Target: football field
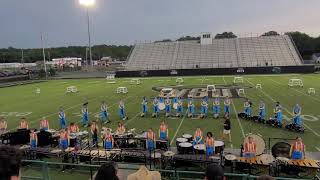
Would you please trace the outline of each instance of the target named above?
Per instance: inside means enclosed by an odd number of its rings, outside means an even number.
[[[191,119],[185,116],[178,118],[166,118],[163,114],[158,118],[151,118],[152,102],[152,98],[160,93],[153,90],[152,87],[169,87],[176,86],[176,77],[155,77],[153,78],[141,78],[141,85],[130,84],[130,78],[121,78],[117,79],[115,84],[107,83],[107,79],[73,79],[51,80],[45,82],[4,88],[0,88],[0,116],[2,116],[8,121],[8,129],[14,130],[18,125],[21,117],[26,117],[31,128],[39,128],[39,121],[42,117],[46,117],[50,123],[50,129],[58,129],[59,125],[58,116],[58,110],[61,105],[65,108],[67,123],[74,122],[81,124],[81,109],[83,102],[88,101],[89,103],[90,121],[97,119],[99,114],[101,101],[106,101],[109,111],[111,123],[106,125],[115,130],[118,122],[121,121],[118,114],[118,103],[120,99],[124,100],[127,114],[129,119],[125,121],[127,129],[135,128],[137,132],[141,132],[151,127],[157,131],[162,120],[165,120],[169,127],[169,135],[173,146],[175,146],[175,139],[185,133],[193,134],[197,126],[204,132],[212,131],[216,139],[221,139],[223,127],[223,119],[212,119],[212,100],[210,100],[209,107],[210,117],[203,119]],[[296,102],[302,106],[303,122],[306,130],[304,134],[300,134],[283,129],[276,128],[263,124],[256,123],[249,121],[238,119],[236,114],[243,111],[243,98],[233,98],[231,107],[232,139],[232,143],[226,143],[226,147],[239,148],[245,136],[249,133],[260,134],[267,144],[269,138],[294,138],[297,136],[301,136],[307,146],[308,151],[320,151],[320,95],[320,75],[312,74],[301,75],[297,74],[287,74],[283,75],[250,75],[244,76],[244,83],[237,84],[240,87],[245,87],[245,97],[249,98],[253,103],[253,114],[257,114],[260,100],[264,101],[266,105],[267,117],[273,116],[273,110],[276,100],[282,104],[285,117],[283,121],[287,123],[291,122],[292,110]],[[179,88],[195,86],[204,86],[212,84],[219,86],[233,85],[234,76],[192,76],[188,77],[183,77],[184,83]],[[144,96],[148,98],[149,113],[147,117],[140,117],[141,109],[141,103]],[[288,80],[292,78],[298,78],[303,80],[304,87],[288,87]],[[128,87],[128,94],[116,94],[117,87]],[[66,93],[66,88],[70,86],[77,86],[78,93]],[[315,88],[316,94],[309,95],[307,92],[309,88]],[[255,89],[256,84],[261,84],[263,89]],[[196,101],[198,113],[200,111],[199,107],[200,101]],[[41,90],[40,94],[35,93],[37,88]],[[186,101],[184,101],[186,111]]]

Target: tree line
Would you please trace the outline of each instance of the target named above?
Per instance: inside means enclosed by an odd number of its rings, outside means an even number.
[[[0,49],[0,63],[19,62],[34,62],[43,60],[42,49],[23,49],[23,61],[22,58],[22,50],[12,47]],[[305,33],[300,32],[287,32],[286,34],[290,35],[295,43],[300,53],[304,59],[310,59],[312,54],[320,51],[320,36],[316,37],[312,37]],[[109,56],[116,59],[124,61],[130,53],[132,46],[124,45],[120,46],[112,45],[97,45],[92,47],[92,56],[94,60],[102,59],[102,57]],[[88,48],[84,46],[71,46],[67,47],[62,47],[46,48],[45,51],[46,59],[58,58],[65,57],[79,57],[83,59],[89,58]],[[223,32],[215,35],[214,39],[233,38],[238,38],[233,32]],[[184,36],[177,39],[177,41],[182,41],[193,40],[198,41],[200,40],[200,36],[195,37],[191,36]],[[269,36],[280,35],[275,31],[270,31],[262,34],[261,36]],[[174,40],[168,38],[155,42],[170,42]]]

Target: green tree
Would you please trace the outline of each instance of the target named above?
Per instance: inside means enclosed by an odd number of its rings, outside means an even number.
[[[280,34],[278,32],[274,31],[270,31],[266,32],[260,36],[277,36]]]
[[[220,34],[216,34],[215,39],[219,39],[232,38],[237,38],[237,36],[232,32],[224,32]]]

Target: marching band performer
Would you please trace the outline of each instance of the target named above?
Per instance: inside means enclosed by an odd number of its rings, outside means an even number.
[[[159,96],[159,101],[160,103],[164,103],[164,93],[161,89]]]
[[[156,139],[155,134],[152,129],[153,128],[149,128],[147,134],[147,148],[149,151],[153,151],[155,149],[155,145]]]
[[[250,117],[251,117],[251,103],[247,98],[246,101],[244,103],[244,112],[247,118]]]
[[[145,98],[144,96],[141,105],[142,103],[142,112],[141,117],[142,117],[146,116],[148,109],[146,96]]]
[[[126,130],[126,129],[123,123],[121,122],[119,122],[118,125],[116,132],[117,135],[121,135],[125,134]]]
[[[165,101],[165,107],[166,117],[169,117],[171,112],[171,101],[168,95]]]
[[[214,141],[213,134],[210,132],[208,132],[207,135],[205,142],[206,146],[206,152],[207,156],[210,156],[214,154],[215,152]]]
[[[176,113],[176,117],[178,117],[182,115],[184,110],[183,107],[183,99],[182,101],[181,97],[178,98],[178,103]]]
[[[108,150],[112,149],[114,145],[114,139],[109,128],[108,127],[105,131],[107,132],[104,134],[104,148]]]
[[[44,116],[41,121],[40,119],[40,130],[48,131],[49,129],[49,122],[48,121]]]
[[[201,118],[203,118],[207,117],[208,111],[208,101],[207,103],[206,98],[204,98],[201,102]]]
[[[28,123],[25,118],[21,118],[20,125],[18,128],[19,129],[29,129]]]
[[[37,147],[38,142],[37,133],[36,134],[35,130],[32,129],[30,133],[30,145],[31,149],[36,149]]]
[[[193,117],[195,112],[195,107],[193,101],[189,101],[188,106],[188,117]]]
[[[65,129],[61,129],[60,134],[60,148],[61,146],[62,150],[66,150],[68,148],[69,144],[69,140],[70,138],[68,133]]]
[[[79,128],[78,125],[72,122],[72,124],[71,122],[68,129],[69,133],[70,134],[74,134],[79,132]]]
[[[66,120],[65,116],[66,118],[66,116],[64,111],[62,107],[60,107],[58,115],[59,117],[60,129],[62,129],[66,128],[67,123]]]
[[[230,114],[230,107],[231,101],[229,97],[230,96],[226,96],[226,98],[224,100],[224,113],[226,114]]]
[[[293,120],[293,124],[299,127],[300,126],[302,126],[301,115],[301,108],[299,104],[296,104],[293,109],[293,116],[294,114]]]
[[[194,135],[193,142],[193,146],[197,145],[198,144],[203,144],[203,134],[200,128],[198,127],[195,132]]]
[[[276,105],[274,111],[276,120],[278,124],[278,126],[282,127],[280,126],[282,126],[282,121],[283,117],[282,112],[282,105],[281,107],[280,102],[276,102]]]
[[[305,159],[305,146],[300,137],[297,137],[294,143],[291,145],[290,152],[291,159],[299,160],[304,159]]]
[[[213,114],[214,118],[218,118],[220,113],[220,99],[217,97],[216,97],[213,102]]]
[[[98,144],[98,135],[99,129],[98,125],[96,121],[93,121],[90,128],[92,136],[92,142],[93,146],[97,146]]]
[[[164,121],[162,121],[160,125],[159,132],[159,138],[162,140],[168,140],[168,126],[166,125]]]
[[[266,112],[265,107],[265,103],[262,101],[260,101],[259,107],[259,111],[258,118],[259,116],[259,121],[264,121],[265,119]]]
[[[89,122],[89,114],[88,107],[88,103],[84,103],[81,111],[82,113],[82,123],[84,127],[87,127]]]
[[[7,122],[3,119],[5,118],[0,117],[0,135],[6,132],[7,128]]]
[[[151,116],[156,117],[157,117],[159,113],[159,101],[157,97],[155,97],[153,101],[153,115]]]
[[[108,108],[106,103],[104,102],[106,101],[102,101],[100,108],[101,109],[101,113],[100,116],[101,114],[101,119],[102,123],[109,123],[108,114]]]
[[[124,120],[128,119],[125,112],[125,107],[124,103],[120,98],[119,105],[119,113],[120,119]]]
[[[248,142],[245,143],[244,148],[244,157],[248,158],[252,158],[256,156],[256,145],[253,141],[253,139],[250,135],[248,138]]]

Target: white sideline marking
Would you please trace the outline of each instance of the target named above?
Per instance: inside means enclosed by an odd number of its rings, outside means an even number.
[[[103,81],[90,81],[92,82],[87,82],[90,84],[99,83]]]
[[[185,114],[180,123],[172,139],[171,138],[170,146],[171,146],[175,139],[178,133],[178,132],[180,129],[183,123],[186,116],[186,114]]]
[[[317,136],[320,137],[320,135],[310,127],[305,123],[307,122],[304,122],[304,126],[308,128],[306,129],[308,129]],[[260,90],[261,92],[270,99],[275,102],[276,102],[271,96],[261,89]],[[288,109],[283,106],[283,108],[286,112],[292,116],[294,115],[289,111],[288,110]],[[246,81],[252,85],[253,85],[253,83],[246,79]]]
[[[239,124],[240,130],[241,128],[242,136],[245,137],[245,134],[241,123],[237,115],[238,114],[235,106],[232,100],[231,102],[233,106],[233,110],[234,108],[236,118]],[[227,85],[227,83],[223,75],[222,77],[225,85]]]

